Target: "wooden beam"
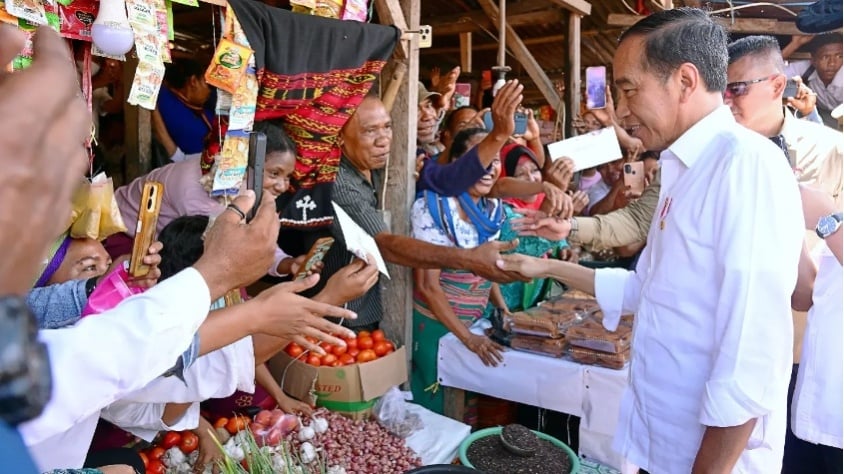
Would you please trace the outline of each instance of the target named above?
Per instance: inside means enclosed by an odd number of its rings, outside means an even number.
[[[565,39],[565,35],[552,35],[543,37],[526,39],[522,40],[524,44],[528,46],[552,43],[562,43]],[[420,50],[420,54],[426,55],[443,54],[455,54],[461,52],[460,47],[443,47],[441,48],[431,48]],[[485,51],[490,51],[497,50],[498,46],[497,43],[483,43],[479,45],[472,45],[472,52]]]
[[[568,32],[569,36],[568,49],[568,74],[569,82],[567,90],[568,94],[567,126],[568,136],[574,136],[574,130],[571,122],[580,114],[581,88],[581,40],[580,36],[581,20],[581,16],[574,13],[570,13],[568,23]]]
[[[750,18],[738,18],[731,22],[729,18],[716,17],[716,21],[725,27],[731,32],[736,33],[777,35],[798,35],[805,34],[798,30],[793,22],[781,21],[772,19]],[[631,26],[644,17],[638,15],[613,13],[608,16],[607,24],[611,26],[616,26],[627,27]]]
[[[125,95],[123,99],[125,136],[124,142],[125,150],[125,160],[124,184],[136,178],[147,174],[152,168],[152,141],[151,112],[146,109],[128,104],[127,100],[134,78],[138,62],[138,58],[128,55],[123,65],[122,83],[128,85],[124,89]]]
[[[583,16],[587,16],[591,14],[591,4],[586,1],[582,0],[550,0],[550,3],[557,5],[573,13]]]
[[[559,106],[561,101],[554,88],[553,83],[530,52],[525,44],[517,34],[511,25],[507,22],[506,27],[506,45],[531,78],[532,78],[550,106],[556,110]],[[479,3],[492,22],[496,24],[499,15],[499,11],[493,0],[479,0]]]
[[[481,32],[485,29],[491,30],[497,27],[483,11],[473,11],[464,14],[441,16],[428,19],[425,23],[433,26],[433,36],[451,36],[466,32]],[[545,9],[545,10],[520,13],[507,14],[508,23],[514,27],[527,26],[541,24],[548,24],[562,21],[563,17],[562,13],[556,9]]]
[[[410,31],[408,27],[408,23],[403,13],[399,0],[375,0],[375,7],[381,23],[388,25],[393,25],[402,32]],[[408,52],[408,45],[406,40],[400,39],[396,47],[396,53],[401,59],[405,59],[409,57]],[[417,27],[414,31],[419,30]]]

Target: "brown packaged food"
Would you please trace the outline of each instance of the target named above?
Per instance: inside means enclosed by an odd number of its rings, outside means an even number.
[[[577,317],[574,313],[568,314],[557,313],[540,307],[535,308],[531,308],[525,311],[514,313],[510,322],[510,331],[514,333],[521,334],[552,338],[558,338],[562,337],[564,331],[560,329],[571,324]]]
[[[521,335],[514,335],[510,341],[510,347],[516,350],[533,353],[546,356],[561,358],[565,353],[565,341],[563,338],[555,339],[540,337]]]
[[[617,370],[622,369],[630,358],[630,348],[620,353],[614,354],[597,351],[578,347],[570,346],[568,350],[570,357],[575,361],[582,364],[593,365]]]
[[[585,292],[577,290],[567,290],[562,296],[566,298],[578,299],[595,300],[595,297]]]
[[[607,353],[621,353],[629,349],[631,340],[632,331],[632,327],[625,324],[620,324],[615,332],[611,332],[605,329],[598,318],[591,318],[582,324],[569,328],[565,334],[566,338],[572,346],[590,349],[600,351]]]

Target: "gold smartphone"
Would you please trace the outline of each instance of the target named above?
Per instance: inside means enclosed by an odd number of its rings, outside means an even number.
[[[150,267],[143,263],[143,259],[147,254],[155,236],[164,190],[163,183],[148,181],[144,185],[136,229],[133,249],[130,261],[129,272],[133,277],[143,277],[149,273]]]
[[[623,175],[624,183],[633,194],[641,194],[645,187],[645,183],[644,162],[640,161],[627,163],[623,164]]]
[[[317,240],[314,244],[305,258],[305,262],[299,271],[296,276],[296,280],[300,280],[306,278],[316,264],[322,261],[333,244],[335,239],[331,237],[325,237]]]

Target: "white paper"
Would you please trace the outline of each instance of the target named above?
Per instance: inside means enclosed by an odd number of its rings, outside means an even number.
[[[342,231],[347,250],[362,260],[367,260],[367,254],[372,255],[375,259],[379,271],[388,278],[390,278],[386,265],[375,241],[373,237],[364,230],[338,205],[334,202],[332,202],[336,217]]]
[[[553,161],[565,157],[571,158],[575,164],[574,172],[590,168],[622,158],[623,156],[614,127],[608,127],[603,129],[553,143],[548,145],[549,155]]]

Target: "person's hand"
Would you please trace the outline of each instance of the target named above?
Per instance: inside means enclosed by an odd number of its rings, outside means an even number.
[[[524,112],[527,116],[527,124],[526,131],[522,137],[526,142],[530,142],[539,139],[541,135],[541,131],[538,123],[535,117],[533,109],[528,109]]]
[[[305,349],[324,356],[324,351],[318,344],[309,342],[305,337],[310,336],[317,340],[340,346],[346,346],[341,337],[351,338],[355,335],[351,330],[323,319],[325,317],[352,319],[356,318],[356,314],[343,308],[304,297],[297,294],[311,288],[318,282],[320,275],[315,274],[303,279],[276,285],[262,292],[258,296],[244,304],[255,304],[257,308],[255,312],[260,321],[256,322],[257,326],[252,333],[263,333],[295,342]]]
[[[5,254],[0,261],[0,293],[8,295],[24,295],[35,281],[50,244],[61,234],[71,212],[71,194],[80,182],[88,165],[86,143],[91,137],[91,117],[79,90],[75,68],[65,41],[49,27],[39,27],[33,40],[34,59],[30,68],[12,73],[0,72],[0,114],[3,118],[3,130],[0,134],[1,165],[5,182],[0,191],[0,242]],[[23,48],[24,36],[16,28],[0,23],[0,63],[8,65]]]
[[[278,274],[288,274],[295,277],[306,262],[307,255],[301,255],[295,258],[289,258],[283,259],[280,263],[280,267],[288,267],[290,271],[283,271],[285,268],[280,268]],[[318,261],[309,268],[307,274],[308,276],[312,274],[319,273],[324,269],[324,261]]]
[[[560,260],[572,263],[578,263],[580,258],[580,247],[571,247],[560,250]]]
[[[790,45],[794,45],[794,50],[798,49],[808,43],[811,42],[815,35],[792,35]]]
[[[810,114],[815,110],[817,99],[817,94],[811,90],[808,86],[803,83],[801,76],[796,76],[792,79],[797,82],[798,86],[797,92],[794,97],[790,97],[786,98],[787,104],[799,112],[802,116],[806,116]]]
[[[573,160],[569,158],[560,158],[553,162],[549,168],[543,172],[543,180],[552,184],[564,191],[568,190],[574,171],[575,164]]]
[[[573,215],[577,215],[582,214],[583,210],[587,208],[589,203],[589,199],[588,194],[581,190],[579,190],[572,193],[571,197],[573,208]]]
[[[835,202],[829,194],[821,190],[804,185],[800,185],[800,189],[803,211],[805,228],[808,230],[815,230],[820,219],[825,216],[829,215],[836,212]]]
[[[321,301],[333,304],[341,305],[363,296],[373,286],[379,281],[379,271],[375,259],[370,255],[366,261],[356,259],[350,264],[340,269],[330,277],[320,294],[316,298]]]
[[[601,109],[589,109],[604,127],[610,126],[618,123],[614,105],[614,101],[612,95],[610,86],[608,84],[605,90],[605,107]]]
[[[425,165],[425,161],[427,158],[424,153],[417,155],[415,164],[414,179],[418,180],[420,176],[422,170]]]
[[[567,238],[571,230],[571,220],[548,216],[545,212],[528,209],[519,209],[516,211],[524,217],[511,219],[511,227],[519,236],[534,236],[543,238],[553,241],[560,241]]]
[[[281,410],[286,413],[291,414],[297,414],[309,417],[313,414],[313,408],[307,404],[286,395],[282,392],[280,392],[280,397],[275,399],[275,400]]]
[[[506,82],[504,86],[498,91],[493,101],[491,109],[493,128],[490,132],[491,135],[501,137],[507,139],[512,136],[515,130],[515,122],[514,115],[517,109],[521,104],[523,97],[522,92],[524,87],[516,80]]]
[[[501,252],[505,252],[513,250],[518,246],[518,240],[513,240],[508,242],[496,241],[490,241],[469,250],[471,254],[471,262],[469,270],[481,277],[493,282],[500,283],[507,283],[518,280],[523,281],[530,281],[525,276],[510,272],[506,272],[497,267],[496,263],[501,256]]]
[[[128,465],[121,464],[117,465],[111,465],[103,466],[96,468],[103,474],[136,474],[134,468]]]
[[[573,204],[570,196],[566,194],[563,190],[552,184],[544,181],[542,184],[545,197],[539,208],[551,215],[567,218],[571,217],[573,210]]]
[[[546,263],[546,259],[533,257],[522,254],[510,254],[501,256],[497,262],[497,266],[502,270],[510,272],[514,272],[525,276],[531,279],[543,277],[545,270],[544,264]]]
[[[264,193],[262,202],[253,220],[247,224],[241,216],[251,209],[255,200],[254,191],[247,190],[230,204],[241,212],[228,208],[216,218],[215,222],[205,235],[205,252],[193,267],[202,275],[209,287],[212,301],[220,297],[232,289],[248,286],[263,276],[273,263],[279,230],[278,216],[274,199],[270,193]]]
[[[435,66],[430,69],[429,78],[433,89],[437,88],[441,80],[441,69],[437,66]]]
[[[496,367],[499,363],[503,362],[503,354],[504,348],[489,338],[485,336],[475,334],[471,334],[464,343],[467,348],[478,355],[485,366]]]
[[[492,112],[490,108],[485,108],[480,110],[468,121],[466,125],[463,129],[474,128],[481,128],[485,130],[484,115]],[[515,129],[515,122],[514,127]]]
[[[441,94],[439,102],[435,105],[438,111],[444,109],[449,110],[452,105],[452,100],[456,90],[456,84],[461,72],[461,70],[459,66],[451,70],[445,77],[440,79],[437,85],[433,86],[434,89]],[[439,72],[438,67],[437,70]]]
[[[142,262],[150,267],[149,271],[146,275],[139,277],[135,277],[129,274],[127,283],[131,286],[142,288],[150,288],[156,285],[161,275],[161,271],[159,267],[161,260],[160,252],[163,248],[163,242],[157,241],[151,244],[147,251],[147,255],[142,258]],[[130,260],[131,255],[123,255],[115,259],[111,264],[106,272],[97,279],[97,285],[115,270]]]
[[[194,473],[200,473],[204,472],[206,466],[213,466],[214,472],[218,472],[217,465],[223,458],[223,454],[218,445],[218,440],[212,426],[206,420],[205,423],[200,423],[199,429],[195,431],[199,439],[198,450],[199,455],[194,465]]]

